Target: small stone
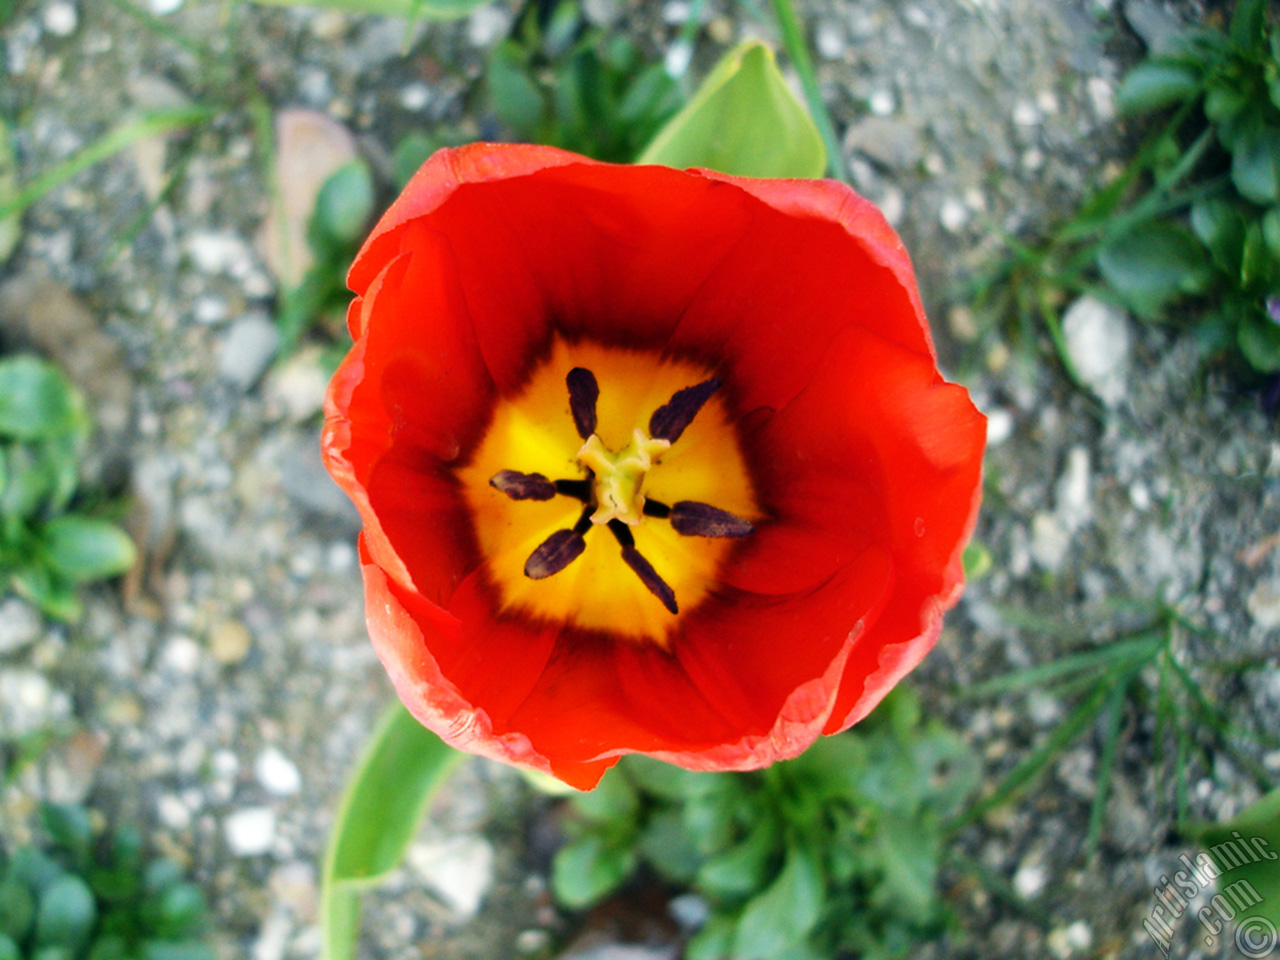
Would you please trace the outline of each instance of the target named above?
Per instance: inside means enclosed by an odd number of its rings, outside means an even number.
[[[75,31],[78,24],[78,14],[74,5],[68,2],[56,2],[51,4],[45,9],[43,17],[43,24],[46,30],[51,34],[58,37],[68,37]]]
[[[987,447],[992,448],[1000,445],[1011,437],[1014,429],[1014,418],[1011,412],[1004,408],[995,408],[987,413]]]
[[[172,638],[166,646],[162,656],[165,664],[178,673],[189,675],[194,674],[199,666],[201,654],[199,646],[194,640],[186,636],[180,635]]]
[[[1127,311],[1085,294],[1071,304],[1064,315],[1062,325],[1066,351],[1080,379],[1108,406],[1115,406],[1123,399],[1127,391],[1130,342]]]
[[[1057,514],[1064,528],[1073,534],[1092,519],[1092,504],[1090,496],[1090,481],[1091,465],[1089,450],[1082,446],[1075,446],[1069,451],[1066,465],[1055,489]]]
[[[551,938],[547,931],[534,928],[521,931],[515,939],[515,945],[517,952],[524,954],[532,954],[541,952],[549,946]]]
[[[172,794],[163,794],[158,798],[156,812],[160,822],[170,829],[179,831],[187,829],[191,822],[191,812],[182,799]]]
[[[275,840],[276,828],[276,818],[274,813],[269,807],[247,807],[228,816],[224,823],[224,836],[233,855],[243,857],[260,855],[269,851]]]
[[[1025,899],[1031,899],[1037,897],[1044,889],[1047,879],[1047,871],[1043,863],[1025,863],[1019,867],[1013,878],[1013,885],[1018,894]]]
[[[320,349],[305,349],[292,356],[273,370],[266,385],[266,396],[283,408],[288,419],[293,422],[301,422],[321,413],[328,382]]]
[[[279,341],[279,331],[273,323],[264,317],[252,316],[236,322],[231,328],[223,344],[218,363],[219,371],[223,377],[243,389],[250,389],[261,377],[274,357]]]
[[[896,99],[892,91],[884,89],[880,89],[871,93],[868,99],[868,107],[873,116],[884,117],[893,114],[896,109]]]
[[[1013,113],[1013,120],[1016,125],[1023,127],[1030,127],[1039,124],[1042,115],[1034,103],[1022,101],[1015,105]]]
[[[173,13],[182,7],[184,0],[149,0],[148,7],[152,13],[161,16]]]
[[[265,749],[256,760],[254,768],[256,778],[264,789],[274,796],[284,797],[296,795],[301,788],[301,777],[297,766],[276,747],[272,746]]]
[[[208,274],[229,274],[248,257],[248,249],[239,236],[227,232],[201,231],[190,235],[185,244],[186,251],[198,269]]]
[[[0,604],[0,655],[14,653],[30,645],[40,637],[42,625],[40,614],[33,606],[16,597],[10,597]]]
[[[494,4],[484,4],[475,9],[468,18],[467,27],[467,38],[474,47],[486,48],[496,43],[507,34],[511,26],[510,13]]]
[[[1046,944],[1052,954],[1060,960],[1065,960],[1089,948],[1092,943],[1092,930],[1084,921],[1077,921],[1067,926],[1054,929],[1046,936]]]
[[[494,851],[489,842],[482,837],[471,835],[461,835],[416,845],[409,850],[409,862],[431,888],[453,911],[459,920],[467,920],[475,915],[493,880]]]
[[[0,729],[9,737],[18,737],[44,729],[71,716],[71,703],[67,694],[53,687],[42,674],[31,670],[19,669],[0,672]]]
[[[273,872],[269,881],[269,889],[277,901],[291,912],[295,920],[301,923],[313,922],[316,914],[318,894],[315,866],[305,861],[295,861],[282,865]]]
[[[846,50],[846,45],[844,37],[839,27],[827,20],[818,25],[815,37],[815,48],[819,55],[828,60],[837,60],[843,57]]]
[[[1280,627],[1280,590],[1275,582],[1262,582],[1247,597],[1246,608],[1257,625],[1265,630],[1274,630]]]
[[[244,660],[252,645],[252,636],[246,627],[237,620],[223,620],[214,626],[209,635],[209,647],[211,656],[220,665],[234,665]]]
[[[967,206],[961,201],[954,198],[949,198],[943,202],[939,212],[939,220],[944,229],[951,233],[958,233],[969,222],[970,212]]]
[[[1033,517],[1032,524],[1030,549],[1033,560],[1043,568],[1051,572],[1059,570],[1066,558],[1071,542],[1070,535],[1055,516],[1046,512],[1039,512]]]

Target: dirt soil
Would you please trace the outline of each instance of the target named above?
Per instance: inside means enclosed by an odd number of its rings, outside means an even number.
[[[19,247],[0,269],[0,335],[6,348],[35,346],[68,365],[93,401],[100,430],[85,472],[98,486],[129,495],[145,562],[125,583],[91,590],[81,624],[50,625],[15,597],[0,600],[0,738],[50,733],[48,750],[0,797],[0,835],[18,843],[30,833],[39,799],[89,801],[108,816],[142,823],[155,846],[189,864],[209,895],[220,957],[271,960],[317,956],[317,865],[347,771],[391,691],[365,636],[352,510],[319,465],[317,436],[327,357],[316,343],[273,365],[277,272],[257,241],[272,196],[262,133],[286,107],[327,114],[362,154],[386,171],[393,146],[410,130],[475,138],[501,135],[476,90],[486,51],[504,35],[517,11],[503,0],[456,23],[408,27],[403,21],[198,0],[31,0],[4,27],[0,114],[10,123],[24,183],[53,168],[122,120],[159,108],[208,107],[212,118],[197,129],[149,137],[50,191],[25,214]],[[799,3],[857,187],[882,207],[912,249],[944,361],[991,417],[986,505],[978,533],[994,564],[968,591],[915,682],[982,755],[993,784],[1060,722],[1074,702],[1040,693],[967,701],[958,694],[985,678],[1116,639],[1139,622],[1122,604],[1170,602],[1206,632],[1177,634],[1178,659],[1242,726],[1280,730],[1280,443],[1273,419],[1227,367],[1204,365],[1192,343],[1118,312],[1096,309],[1075,347],[1108,369],[1104,404],[1071,387],[1044,352],[1030,360],[998,343],[976,349],[962,283],[999,250],[1002,237],[1051,222],[1100,181],[1126,142],[1110,102],[1119,75],[1161,31],[1217,11],[1151,0],[807,0]],[[949,878],[956,930],[915,954],[923,958],[1151,957],[1155,949],[1143,927],[1157,882],[1191,848],[1173,835],[1170,765],[1156,762],[1152,712],[1127,710],[1099,848],[1083,850],[1102,739],[1090,733],[1067,749],[1028,793],[964,831],[956,846],[999,884]],[[472,760],[448,786],[404,867],[371,903],[363,958],[583,957],[654,960],[679,956],[670,922],[595,924],[594,939],[572,941],[581,924],[553,907],[545,888],[555,817],[516,773]],[[1259,797],[1262,783],[1216,749],[1191,764],[1190,815],[1227,818]],[[633,35],[659,57],[689,13],[683,0],[587,0],[592,20]],[[740,38],[775,36],[764,5],[710,0],[698,43],[695,72]],[[1188,916],[1172,949],[1182,958],[1238,956],[1222,937],[1210,943]],[[1260,768],[1280,778],[1280,752],[1253,751]]]

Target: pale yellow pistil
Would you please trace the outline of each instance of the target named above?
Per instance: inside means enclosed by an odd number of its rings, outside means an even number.
[[[596,508],[590,519],[593,524],[602,525],[616,519],[630,526],[638,526],[642,521],[645,498],[641,491],[647,473],[671,445],[669,440],[651,438],[643,430],[636,428],[628,445],[616,453],[609,450],[597,434],[592,434],[577,453],[577,463],[594,473],[594,488]]]

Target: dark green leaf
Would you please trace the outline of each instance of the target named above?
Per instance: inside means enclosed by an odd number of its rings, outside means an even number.
[[[1263,315],[1246,317],[1240,324],[1237,330],[1237,343],[1244,357],[1254,369],[1264,373],[1280,372],[1280,326]]]
[[[162,938],[178,938],[188,934],[202,922],[206,908],[205,900],[202,890],[192,883],[184,882],[169,888],[160,896],[156,918],[155,933]]]
[[[82,605],[71,583],[57,577],[44,567],[28,566],[12,573],[12,584],[17,593],[37,606],[49,616],[67,622],[77,621],[82,613]]]
[[[78,869],[83,871],[89,863],[92,829],[88,812],[80,806],[45,803],[41,807],[41,820],[44,828],[54,843],[69,853]]]
[[[1272,293],[1280,279],[1280,260],[1273,255],[1264,237],[1264,221],[1256,220],[1249,224],[1246,231],[1239,285],[1242,289],[1264,295]]]
[[[18,167],[9,125],[0,117],[0,206],[9,204],[16,198],[18,191]],[[21,218],[15,213],[0,219],[0,265],[4,264],[12,254],[22,235]],[[0,3],[0,22],[3,22],[3,7]]]
[[[349,960],[355,956],[359,933],[359,910],[358,889],[382,878],[399,864],[432,795],[462,756],[425,728],[397,702],[388,710],[373,735],[346,790],[330,836],[321,885],[321,930],[326,960]]]
[[[541,126],[544,114],[544,101],[538,86],[531,77],[520,46],[511,40],[505,40],[494,47],[490,55],[486,74],[490,98],[494,111],[501,122],[522,138],[532,138]]]
[[[1264,213],[1261,223],[1264,242],[1274,262],[1280,262],[1280,207],[1272,207]]]
[[[0,932],[0,960],[23,960],[22,954],[16,942],[6,934]]]
[[[392,158],[393,178],[398,189],[403,189],[415,173],[436,150],[438,144],[431,138],[424,134],[415,132],[408,135],[398,142],[393,151]]]
[[[1161,109],[1192,98],[1199,93],[1201,80],[1199,72],[1186,63],[1166,60],[1149,60],[1136,65],[1124,78],[1116,92],[1116,105],[1122,113],[1130,114]]]
[[[1239,279],[1242,262],[1245,228],[1244,215],[1236,205],[1220,198],[1211,198],[1194,203],[1191,209],[1190,220],[1192,228],[1198,238],[1210,252],[1215,264],[1234,280]]]
[[[7,482],[0,496],[0,513],[10,518],[27,519],[40,511],[55,497],[63,483],[63,471],[58,463],[48,456],[46,446],[38,443],[16,443],[8,445],[6,452],[7,469]]]
[[[704,167],[730,174],[760,177],[819,177],[826,170],[826,155],[821,136],[808,113],[790,91],[778,70],[772,50],[757,42],[748,42],[730,51],[710,73],[685,108],[666,124],[636,161],[643,164],[662,164],[678,168]]]
[[[638,846],[639,851],[661,876],[670,882],[683,885],[691,882],[701,863],[701,859],[696,848],[698,837],[688,829],[680,808],[670,808],[653,815],[649,818]]]
[[[686,832],[691,839],[693,848],[701,855],[710,855],[720,851],[732,840],[734,831],[734,811],[738,798],[732,791],[717,791],[689,798],[683,805],[681,813]]]
[[[124,939],[117,935],[108,935],[97,938],[89,952],[87,960],[130,960],[130,954]]]
[[[915,820],[888,815],[882,818],[875,840],[884,871],[883,886],[877,890],[877,898],[893,905],[893,911],[922,924],[930,921],[937,911],[936,884],[939,850],[939,837],[936,832],[925,829]]]
[[[317,228],[335,241],[349,243],[359,241],[363,236],[373,210],[373,181],[368,165],[361,160],[352,160],[338,169],[324,181],[317,196],[314,219]]]
[[[47,555],[49,565],[60,576],[75,582],[88,582],[122,574],[133,566],[137,555],[133,542],[123,530],[108,521],[73,514],[56,517],[40,527],[39,536]]]
[[[785,951],[802,943],[817,923],[825,901],[824,881],[819,859],[813,851],[797,845],[789,848],[783,869],[770,886],[747,903],[740,918],[735,936],[733,957],[743,960],[768,960],[783,956]]]
[[[718,774],[693,772],[643,755],[632,755],[625,758],[621,764],[632,781],[644,791],[666,800],[681,800],[724,790],[732,789],[732,780]]]
[[[632,873],[636,866],[636,856],[633,848],[610,846],[600,834],[588,834],[561,847],[553,861],[552,888],[558,902],[572,909],[579,909],[593,904],[618,888]]]
[[[35,904],[30,891],[25,885],[13,879],[7,879],[0,883],[0,935],[6,935],[20,941],[28,935],[34,918]]]
[[[1192,234],[1181,226],[1167,221],[1158,221],[1145,224],[1113,240],[1104,246],[1098,256],[1098,266],[1105,280],[1133,310],[1146,317],[1159,317],[1170,302],[1179,296],[1203,290],[1209,278],[1205,252]]]
[[[63,374],[54,366],[34,356],[16,355],[0,359],[0,435],[25,440],[31,440],[70,433],[82,429],[86,421],[81,398]]]
[[[1280,202],[1280,128],[1272,126],[1263,126],[1242,134],[1232,149],[1231,177],[1240,194],[1254,203],[1265,205]]]
[[[734,944],[735,920],[727,915],[713,915],[686,944],[683,956],[685,960],[730,960]]]
[[[777,822],[771,817],[761,817],[746,839],[705,863],[698,872],[694,885],[697,890],[717,899],[740,899],[764,887],[776,858],[781,852]]]
[[[615,768],[607,773],[594,790],[575,794],[572,801],[575,810],[582,816],[590,820],[631,822],[638,816],[640,799],[632,783],[624,773]]]
[[[95,899],[88,885],[78,876],[68,874],[61,877],[41,892],[37,909],[34,943],[38,946],[63,946],[72,950],[79,949],[87,940],[97,919]]]
[[[143,942],[140,960],[216,960],[215,955],[210,947],[202,943],[156,940]]]
[[[1243,51],[1261,47],[1264,38],[1265,14],[1264,0],[1236,0],[1229,28],[1230,39]]]
[[[8,868],[8,878],[19,883],[38,895],[63,876],[65,872],[59,864],[41,850],[30,846],[25,846],[18,849],[13,855]]]

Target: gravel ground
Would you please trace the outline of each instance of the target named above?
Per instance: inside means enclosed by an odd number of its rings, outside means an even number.
[[[219,955],[267,960],[316,956],[316,866],[349,765],[391,692],[364,636],[352,510],[323,472],[315,449],[326,358],[314,346],[273,367],[275,272],[256,241],[269,202],[251,102],[319,111],[348,127],[359,150],[381,164],[406,130],[448,128],[467,138],[497,134],[475,91],[485,52],[509,27],[515,8],[498,2],[459,23],[426,27],[298,9],[245,8],[230,22],[220,2],[148,0],[157,28],[102,0],[34,0],[7,26],[0,112],[11,118],[24,181],[52,167],[132,112],[179,105],[210,105],[216,117],[197,133],[150,138],[49,193],[26,214],[23,241],[0,275],[0,329],[6,346],[36,346],[63,362],[93,399],[101,430],[85,472],[103,487],[132,495],[131,524],[146,560],[124,586],[92,590],[83,623],[53,627],[17,599],[0,600],[0,737],[51,732],[49,750],[0,798],[0,834],[21,842],[40,799],[90,800],[109,815],[145,824],[151,842],[193,868],[213,903]],[[1117,601],[1172,602],[1209,633],[1177,636],[1178,654],[1213,699],[1246,726],[1280,730],[1280,551],[1280,450],[1272,420],[1220,369],[1203,367],[1192,345],[1087,299],[1067,312],[1072,354],[1105,403],[1070,389],[1051,362],[1029,363],[998,345],[974,357],[971,316],[953,291],[1013,233],[1064,214],[1121,150],[1110,101],[1117,79],[1149,39],[1200,10],[1151,0],[815,0],[801,4],[857,187],[883,207],[911,246],[944,355],[992,418],[987,505],[978,533],[995,564],[969,591],[916,680],[985,757],[993,782],[1063,717],[1070,704],[1040,693],[998,701],[955,698],[966,684],[1121,635],[1132,626]],[[1079,740],[1029,794],[964,832],[957,845],[1026,901],[1019,907],[960,876],[949,891],[959,929],[918,957],[1147,957],[1154,950],[1142,927],[1156,882],[1186,850],[1171,833],[1169,767],[1154,762],[1150,715],[1127,713],[1101,846],[1083,850],[1098,758],[1097,738]],[[613,919],[572,947],[574,923],[551,907],[544,878],[555,822],[512,771],[474,760],[449,785],[405,866],[371,906],[365,957],[471,958],[520,955],[659,960],[676,956],[661,930],[619,932]],[[1259,783],[1221,751],[1192,770],[1191,815],[1226,818],[1259,797]],[[592,0],[588,15],[663,49],[688,13],[681,2]],[[705,65],[736,39],[771,34],[754,7],[712,0],[694,64]],[[1206,944],[1189,919],[1179,929],[1179,957],[1237,956],[1223,941]],[[1009,609],[1048,619],[1062,630],[1028,629]],[[1280,778],[1280,751],[1253,758]],[[610,938],[657,940],[626,952]]]

